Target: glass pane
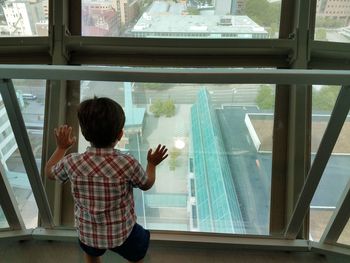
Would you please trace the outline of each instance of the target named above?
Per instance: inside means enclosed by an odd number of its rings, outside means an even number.
[[[316,19],[315,40],[327,41],[338,42],[349,42],[350,38],[350,29],[349,25],[350,11],[350,2],[342,0],[317,0]]]
[[[82,0],[82,35],[89,36],[149,37],[162,38],[209,38],[213,39],[222,38],[239,38],[243,39],[252,38],[277,38],[280,20],[281,1],[263,0],[209,0],[187,1],[166,1],[150,0],[132,1],[124,0],[120,1],[108,0],[102,1]]]
[[[341,244],[350,245],[350,220],[349,220],[344,229],[337,242]]]
[[[83,81],[81,85],[81,100],[95,96],[112,98],[122,105],[126,114],[126,123],[124,129],[124,136],[117,146],[122,152],[126,152],[136,157],[145,168],[146,164],[146,154],[149,148],[153,148],[160,143],[168,146],[169,156],[157,169],[157,178],[154,186],[149,191],[143,192],[138,189],[134,191],[136,208],[139,223],[150,229],[175,230],[266,235],[269,233],[269,221],[272,135],[273,119],[274,86],[265,85],[177,84],[151,83],[120,83]],[[79,151],[84,152],[88,144],[80,134]]]
[[[48,36],[48,17],[49,13],[48,4],[48,0],[20,1],[6,0],[2,0],[0,3],[0,37],[8,37],[31,36]]]
[[[32,228],[37,226],[38,216],[38,209],[32,191],[24,166],[8,117],[2,101],[2,104],[0,112],[1,124],[0,128],[2,141],[0,148],[1,154],[1,163],[11,186],[14,192],[22,217],[27,228]],[[34,154],[39,170],[41,166],[44,113],[45,89],[45,81],[39,80],[13,80],[18,100]]]
[[[337,142],[334,148],[323,175],[311,203],[310,216],[310,239],[313,240],[318,241],[322,235],[329,220],[336,207],[338,201],[347,183],[350,179],[349,155],[350,151],[350,145],[348,139],[350,135],[350,118],[348,117],[342,129]],[[313,159],[321,140],[327,125],[337,97],[340,89],[340,87],[334,86],[313,86],[312,129],[312,159]]]
[[[0,229],[3,228],[8,228],[9,226],[7,222],[6,218],[4,214],[1,205],[0,208]]]

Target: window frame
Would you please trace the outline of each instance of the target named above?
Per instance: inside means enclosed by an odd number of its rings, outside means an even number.
[[[318,41],[314,40],[315,13],[317,0],[282,0],[280,30],[279,39],[181,39],[181,43],[176,39],[161,39],[86,37],[81,37],[81,12],[77,15],[76,10],[81,10],[81,0],[73,1],[49,0],[49,37],[36,37],[0,38],[0,63],[71,65],[115,65],[132,66],[217,67],[270,67],[282,69],[350,69],[349,44]],[[310,165],[310,136],[309,131],[311,115],[311,88],[296,86],[285,87],[279,84],[276,90],[274,141],[273,147],[270,233],[274,237],[283,239],[287,225],[291,217]],[[77,122],[72,113],[66,106],[79,99],[79,81],[47,81],[47,88],[43,150],[43,165],[55,147],[55,141],[51,131],[59,124],[65,122],[77,128]],[[70,195],[69,186],[61,186],[56,183],[47,182],[43,177],[48,198],[54,217],[54,223],[59,226],[72,220],[70,205],[64,202]],[[306,216],[301,233],[292,233],[296,237],[308,239],[308,220]],[[285,127],[281,133],[276,127],[281,124]],[[303,123],[302,129],[296,126],[297,121]]]

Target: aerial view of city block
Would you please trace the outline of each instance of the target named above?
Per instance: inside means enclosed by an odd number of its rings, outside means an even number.
[[[144,164],[148,148],[161,143],[168,145],[170,157],[160,166],[155,186],[148,192],[135,191],[138,217],[139,222],[150,229],[158,229],[265,235],[269,233],[269,219],[271,180],[271,154],[275,87],[268,85],[215,85],[144,83],[83,82],[81,84],[81,100],[95,95],[110,97],[123,105],[127,118],[124,136],[118,146],[120,150],[135,156]],[[93,36],[180,38],[277,38],[280,19],[281,0],[187,0],[182,1],[118,0],[82,0],[82,36]],[[349,168],[345,165],[348,161],[350,149],[346,139],[350,130],[347,121],[311,205],[311,239],[318,239],[336,206],[337,201],[349,177]],[[37,208],[3,104],[0,100],[0,142],[1,172],[7,175],[16,197],[27,227],[35,227],[37,223]],[[36,0],[1,0],[0,5],[0,37],[23,36],[48,36],[48,1]],[[14,84],[35,157],[40,168],[41,159],[45,96],[45,81],[31,81],[15,80]],[[350,3],[338,0],[333,1],[317,0],[315,39],[326,41],[349,42]],[[316,151],[328,121],[339,87],[327,86],[315,86],[313,92],[313,107],[312,154]],[[84,151],[88,143],[80,138],[78,151]],[[7,226],[4,216],[0,214],[1,227]]]
[[[82,36],[144,37],[173,38],[277,38],[280,21],[281,0],[153,0],[82,0]],[[0,37],[23,36],[48,36],[49,5],[48,0],[0,0]],[[349,42],[350,34],[349,20],[350,16],[350,2],[342,0],[318,0],[316,10],[316,22],[315,39],[324,41],[343,42]]]

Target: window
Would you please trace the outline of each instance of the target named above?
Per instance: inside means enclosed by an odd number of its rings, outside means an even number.
[[[345,227],[337,242],[341,244],[350,245],[350,223],[349,223],[350,221],[349,220]]]
[[[6,219],[2,209],[0,205],[0,229],[3,228],[8,228],[9,226]]]
[[[19,36],[48,36],[48,0],[26,1],[14,1],[6,0],[0,2],[0,36],[4,37]]]
[[[337,42],[350,42],[350,29],[349,24],[350,8],[339,5],[329,5],[326,0],[317,0],[318,5],[316,11],[316,21],[315,36],[315,40]],[[340,4],[342,0],[336,0],[335,3]]]
[[[4,106],[0,116],[5,121],[1,123],[0,130],[4,131],[1,135],[3,139],[0,144],[0,155],[2,168],[6,175],[15,195],[20,212],[27,228],[32,228],[37,226],[38,216],[38,209],[32,191],[17,144]],[[44,113],[45,87],[45,81],[39,80],[13,80],[19,105],[21,109],[23,118],[25,123],[32,148],[39,170],[41,163]],[[29,98],[26,94],[32,94]]]
[[[81,86],[81,100],[95,96],[107,96],[121,104],[126,114],[126,122],[124,136],[117,146],[121,151],[129,153],[136,157],[145,168],[146,164],[146,154],[149,148],[164,143],[169,149],[169,156],[157,169],[157,178],[154,186],[149,192],[135,191],[136,207],[139,222],[150,229],[177,230],[243,234],[268,234],[271,179],[271,163],[274,87],[267,85],[176,84],[154,83],[121,83],[82,81]],[[79,151],[83,152],[89,144],[80,136]]]
[[[350,179],[350,172],[348,164],[349,160],[350,146],[348,142],[348,138],[350,130],[350,118],[348,117],[343,127],[332,153],[311,204],[310,211],[310,239],[317,241],[319,240],[335,209],[339,199],[347,183]],[[317,150],[327,125],[337,97],[340,89],[338,86],[313,86],[312,137],[312,159]]]
[[[219,0],[215,1],[211,0],[204,0],[183,2],[173,1],[148,1],[144,0],[140,1],[102,1],[82,0],[82,35],[89,36],[142,37],[198,38],[226,38],[229,34],[229,38],[277,38],[279,25],[281,4],[281,1],[255,0],[244,1],[240,0],[235,1]]]

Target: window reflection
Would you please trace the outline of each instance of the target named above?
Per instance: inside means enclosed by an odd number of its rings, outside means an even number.
[[[342,0],[317,0],[316,17],[315,40],[337,42],[350,42],[350,28],[349,24],[350,20],[350,2]]]
[[[93,36],[145,37],[168,38],[277,38],[280,18],[281,1],[259,0],[204,0],[172,1],[144,0],[132,1],[122,0],[118,1],[108,0],[103,1],[91,0],[82,0],[82,35]]]
[[[95,96],[108,96],[122,105],[126,114],[126,122],[124,136],[117,147],[122,151],[134,155],[145,167],[147,149],[161,143],[169,147],[169,157],[158,169],[156,182],[152,189],[146,192],[135,190],[135,201],[139,223],[150,229],[175,230],[227,233],[268,235],[269,224],[272,136],[274,105],[274,87],[268,85],[174,84],[152,83],[119,83],[82,81],[81,86],[81,100]],[[89,144],[80,136],[79,151],[83,152]]]
[[[12,130],[2,98],[0,96],[0,150],[1,168],[7,178],[16,198],[17,204],[22,217],[27,228],[32,228],[37,226],[38,220],[38,209],[34,197],[15,138]],[[45,90],[45,81],[39,80],[13,80],[18,102],[20,107],[25,124],[36,162],[39,170],[41,165],[42,145],[43,134],[44,114]]]
[[[15,1],[13,0],[4,0],[0,2],[0,37],[7,37],[30,36],[48,36],[48,15],[49,11],[48,6],[48,0]]]
[[[321,237],[334,211],[346,185],[350,178],[350,171],[348,166],[350,149],[349,139],[350,125],[350,117],[348,117],[345,122],[339,136],[316,191],[311,203],[310,212],[310,239],[318,241]],[[312,112],[312,133],[311,142],[312,160],[318,148],[326,128],[337,97],[340,89],[340,86],[323,86],[313,85]]]

